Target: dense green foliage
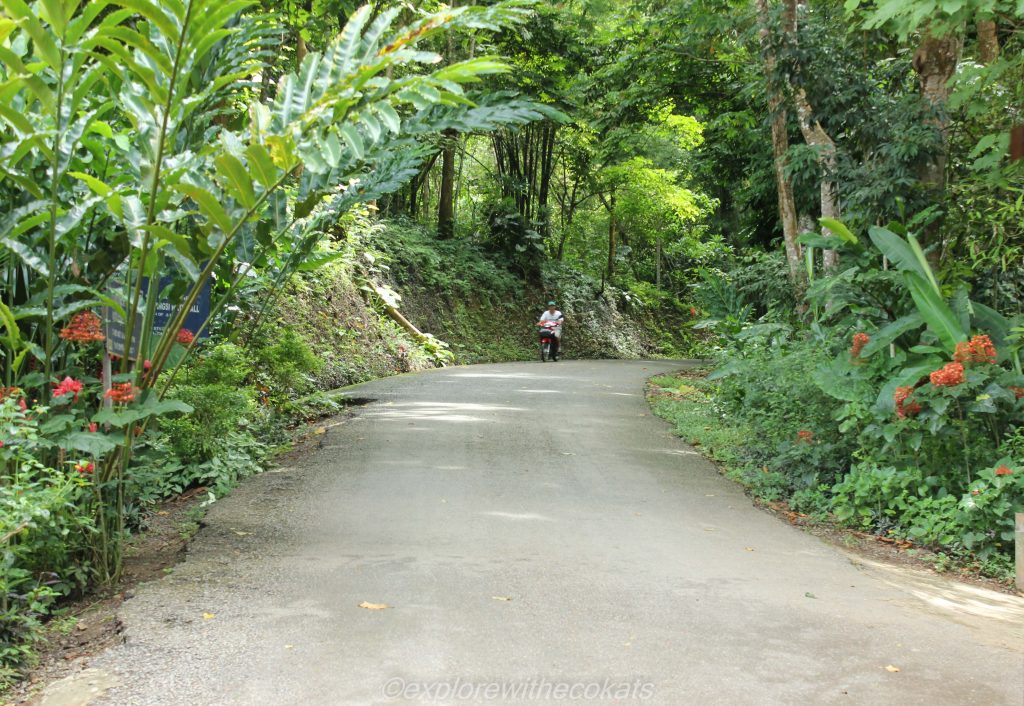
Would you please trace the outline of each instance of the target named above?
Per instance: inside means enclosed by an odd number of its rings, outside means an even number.
[[[0,0],[0,539],[0,682],[17,672],[50,605],[121,574],[123,542],[157,501],[201,484],[214,500],[263,464],[299,421],[332,408],[325,390],[383,375],[460,362],[533,358],[534,316],[550,297],[566,312],[568,353],[582,356],[713,355],[718,371],[674,413],[713,418],[745,443],[717,443],[758,493],[874,531],[890,532],[996,563],[1006,561],[1008,517],[1022,503],[1021,354],[1024,323],[1024,159],[1024,77],[1024,12],[1019,1],[598,0],[486,2],[481,6],[336,0],[162,0]],[[208,293],[209,314],[189,331],[185,319]]]

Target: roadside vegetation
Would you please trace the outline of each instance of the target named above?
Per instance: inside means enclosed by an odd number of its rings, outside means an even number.
[[[570,357],[707,357],[716,371],[662,411],[701,428],[758,494],[855,525],[975,558],[996,574],[1008,566],[1010,516],[1024,501],[1021,352],[1024,335],[1024,56],[1021,3],[1002,0],[798,3],[794,0],[499,2],[477,6],[336,0],[214,2],[210,0],[0,0],[0,545],[0,685],[23,674],[42,626],[56,606],[120,579],[126,541],[145,528],[159,502],[199,488],[210,503],[268,463],[307,420],[336,411],[328,390],[382,376],[450,364],[535,358],[535,317],[549,299],[565,312]]]

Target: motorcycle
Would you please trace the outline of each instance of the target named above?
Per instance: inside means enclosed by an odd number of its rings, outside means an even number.
[[[555,332],[561,325],[559,321],[547,321],[538,325],[538,330],[540,341],[540,356],[542,362],[546,362],[550,358],[553,362],[558,360],[560,344]]]

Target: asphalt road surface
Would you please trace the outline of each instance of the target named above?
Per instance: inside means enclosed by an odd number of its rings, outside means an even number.
[[[91,674],[114,686],[93,703],[156,705],[584,704],[1021,704],[1024,700],[1024,600],[856,559],[762,511],[649,411],[642,392],[646,377],[684,366],[673,362],[567,361],[454,368],[372,382],[350,393],[375,400],[327,426],[319,447],[243,484],[234,494],[214,505],[185,562],[162,580],[142,586],[123,608],[127,642],[95,658]]]

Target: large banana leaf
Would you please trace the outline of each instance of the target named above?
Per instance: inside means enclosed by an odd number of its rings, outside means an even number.
[[[886,228],[873,225],[869,230],[869,235],[872,241],[882,254],[900,270],[912,273],[918,276],[932,287],[937,294],[941,294],[938,284],[928,262],[912,234],[908,234],[908,241]]]
[[[934,288],[922,277],[914,272],[906,271],[904,275],[904,280],[913,298],[919,313],[926,323],[930,331],[935,334],[943,347],[951,355],[954,351],[957,343],[967,340],[967,333],[963,329],[957,317],[949,306]]]

